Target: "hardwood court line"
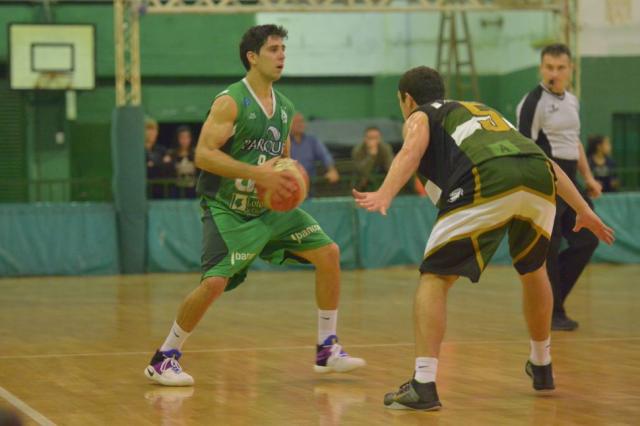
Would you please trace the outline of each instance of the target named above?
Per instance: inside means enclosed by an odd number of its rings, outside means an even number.
[[[127,352],[109,352],[75,353],[24,355],[0,355],[0,360],[13,359],[32,359],[55,358],[90,357],[115,356],[129,356],[148,355],[154,351],[131,351]],[[204,353],[247,352],[259,351],[304,350],[315,349],[315,346],[309,345],[301,345],[299,346],[263,347],[229,348],[192,349],[187,351],[189,354]],[[530,342],[527,340],[479,340],[477,341],[455,341],[443,342],[443,345],[470,345],[505,344],[525,344]],[[562,340],[563,343],[572,342],[604,342],[627,341],[636,341],[640,340],[640,336],[631,336],[629,337],[593,338],[577,338]],[[363,348],[394,347],[413,346],[415,342],[400,342],[398,343],[360,344],[351,344],[347,346],[350,348]]]
[[[0,386],[0,397],[4,399],[8,402],[13,406],[25,414],[33,420],[40,425],[45,426],[56,426],[56,424],[15,396],[4,388]]]

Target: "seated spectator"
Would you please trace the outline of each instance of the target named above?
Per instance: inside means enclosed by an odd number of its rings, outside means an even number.
[[[340,178],[339,174],[335,166],[334,160],[325,145],[312,135],[305,133],[305,123],[304,116],[300,113],[296,113],[292,119],[290,135],[291,143],[291,149],[290,156],[301,164],[305,169],[312,182],[316,175],[316,162],[321,161],[327,171],[323,176],[328,182],[333,184],[338,182]]]
[[[588,138],[587,157],[589,165],[595,179],[602,184],[602,192],[615,192],[619,187],[619,181],[616,172],[616,166],[614,160],[610,157],[612,149],[609,138],[601,135],[593,135]]]
[[[169,155],[174,168],[174,175],[176,179],[173,198],[195,198],[196,194],[195,190],[198,172],[195,165],[195,149],[192,144],[193,140],[191,129],[187,126],[179,126],[176,132],[177,147],[169,151]]]
[[[352,149],[352,157],[355,169],[354,184],[356,190],[364,192],[374,191],[378,189],[390,167],[394,157],[392,149],[390,145],[382,141],[382,136],[381,132],[377,127],[371,126],[366,129],[364,133],[364,141]]]
[[[165,147],[157,144],[158,132],[158,125],[157,121],[149,117],[145,118],[145,149],[147,173],[147,180],[150,181],[148,185],[148,194],[150,198],[155,199],[167,198],[168,192],[166,189],[166,185],[161,182],[156,182],[160,179],[167,179],[170,175],[170,168],[171,158],[167,153]]]

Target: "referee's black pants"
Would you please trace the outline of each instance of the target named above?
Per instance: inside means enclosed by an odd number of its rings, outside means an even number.
[[[557,210],[547,258],[547,270],[553,291],[554,301],[553,313],[554,317],[566,317],[564,302],[590,259],[598,244],[598,239],[592,232],[584,228],[577,232],[573,232],[576,216],[574,211],[561,198],[557,196]],[[563,238],[569,246],[560,251]],[[583,195],[588,204],[592,207],[591,199]]]

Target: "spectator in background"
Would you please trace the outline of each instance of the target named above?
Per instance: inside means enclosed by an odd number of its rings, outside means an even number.
[[[163,184],[155,181],[168,177],[168,168],[171,162],[171,158],[167,153],[165,147],[157,144],[158,132],[158,125],[157,121],[149,117],[145,118],[145,147],[147,174],[147,180],[151,181],[148,185],[148,194],[150,198],[155,199],[165,198],[166,191]]]
[[[588,138],[587,153],[586,151],[589,166],[595,179],[602,185],[602,192],[616,192],[619,186],[619,181],[617,177],[615,161],[611,158],[611,144],[609,138],[601,135],[593,135]]]
[[[382,134],[379,128],[371,126],[364,131],[364,141],[352,149],[352,158],[354,162],[355,172],[355,180],[354,185],[356,190],[369,192],[377,190],[389,170],[394,157],[392,149],[390,145],[382,141]]]
[[[324,144],[318,140],[315,136],[305,133],[305,121],[304,116],[300,113],[296,113],[292,119],[290,134],[291,141],[290,152],[291,157],[300,163],[305,169],[312,182],[316,175],[316,162],[321,161],[326,169],[324,177],[328,182],[333,184],[338,182],[340,178],[338,171],[335,167],[333,158]]]
[[[193,138],[191,130],[188,126],[179,126],[176,131],[177,147],[169,151],[169,155],[174,168],[174,174],[176,179],[175,188],[175,198],[195,198],[196,194],[195,189],[197,177],[197,170],[195,164],[195,148],[192,146]]]

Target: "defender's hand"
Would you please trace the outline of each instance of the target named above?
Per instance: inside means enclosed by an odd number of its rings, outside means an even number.
[[[352,188],[352,194],[358,206],[372,212],[379,212],[383,215],[386,215],[387,211],[390,206],[392,199],[379,191],[373,192],[360,192]]]
[[[576,232],[583,228],[587,228],[597,236],[601,240],[610,245],[614,242],[615,238],[613,229],[604,224],[598,216],[590,209],[576,214],[576,222],[573,231]]]

